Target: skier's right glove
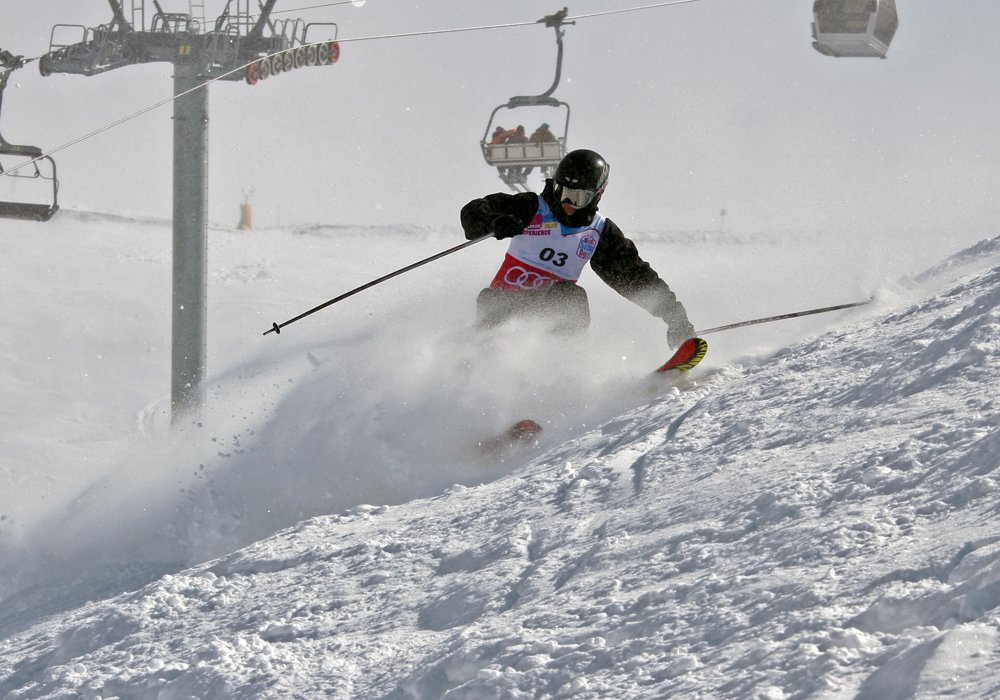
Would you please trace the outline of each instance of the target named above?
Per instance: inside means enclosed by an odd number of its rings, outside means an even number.
[[[495,238],[500,239],[510,238],[523,233],[524,228],[518,218],[510,214],[505,214],[496,218],[492,223],[492,228]]]
[[[466,238],[470,240],[488,234],[491,224],[496,215],[492,208],[485,200],[472,200],[462,208],[460,216]]]
[[[685,318],[683,319],[676,319],[669,322],[667,337],[668,345],[671,349],[675,349],[687,340],[695,336],[695,327]]]

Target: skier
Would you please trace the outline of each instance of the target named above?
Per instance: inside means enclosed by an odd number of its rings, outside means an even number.
[[[494,193],[468,203],[461,209],[461,221],[467,240],[491,233],[498,239],[512,239],[503,262],[489,287],[482,290],[477,299],[478,323],[489,328],[515,316],[539,314],[550,318],[558,332],[579,332],[589,327],[590,313],[586,291],[577,282],[588,260],[595,273],[615,291],[668,323],[667,344],[673,349],[695,334],[684,308],[669,287],[639,255],[634,243],[610,220],[598,213],[598,204],[607,184],[610,167],[601,155],[591,150],[582,149],[569,152],[559,163],[552,178],[546,180],[542,193]]]

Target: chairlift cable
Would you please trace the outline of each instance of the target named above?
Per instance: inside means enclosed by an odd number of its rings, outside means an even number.
[[[45,152],[41,155],[5,169],[2,174],[7,175],[47,157],[83,142],[154,110],[190,93],[203,88],[230,75],[244,71],[260,59],[256,57],[254,60],[208,80],[185,91],[164,99],[79,137]],[[353,39],[338,39],[340,43],[378,39],[396,38],[408,36],[415,36],[427,34],[497,28],[514,26],[533,25],[538,22],[524,22],[511,24],[446,30],[436,30],[406,34],[360,37]],[[324,40],[300,45],[276,52],[272,56],[294,51],[299,48],[328,43]]]
[[[256,59],[208,80],[187,90],[153,104],[45,152],[41,155],[3,170],[6,175],[92,138],[172,102],[177,99],[236,73],[244,71],[260,59]],[[432,35],[531,26],[538,24],[540,20],[533,20],[500,24],[453,28],[339,39],[338,43],[345,43]],[[574,20],[688,3],[699,0],[668,0],[667,2],[582,15],[566,19]],[[324,41],[303,44],[270,54],[274,56],[293,51],[299,48],[328,43]],[[39,60],[40,56],[23,60],[23,64]],[[344,4],[351,0],[344,0],[333,4]],[[9,71],[14,69],[5,67],[4,71]]]
[[[337,39],[342,43],[387,39],[391,39],[412,37],[485,30],[498,29],[536,25],[539,21],[523,21],[510,23],[445,29],[439,29],[422,31],[380,35],[341,39]]]
[[[175,100],[203,88],[234,73],[245,70],[259,59],[250,62],[189,89],[148,106],[136,112],[126,116],[45,152],[41,155],[6,169],[3,174],[8,174],[27,166],[103,133],[165,105],[171,103]],[[277,54],[294,51],[297,47],[276,53]]]
[[[40,59],[40,57],[29,58],[17,57],[21,60],[15,65],[0,67],[0,77],[4,74],[20,68],[32,62],[36,61]]]
[[[649,5],[598,12],[568,17],[567,20],[576,20],[635,11],[653,9],[668,6],[696,2],[699,0],[668,0],[670,1]]]
[[[285,10],[272,10],[271,14],[294,12],[328,7],[347,4],[352,4],[357,0],[339,0],[339,1],[303,7],[294,8]]]
[[[481,30],[510,28],[537,24],[539,20],[509,23],[445,29],[429,30],[418,32],[376,35],[361,37],[338,39],[339,43],[344,43],[383,39],[391,39]],[[584,14],[566,18],[568,20],[575,20],[643,10],[654,9],[674,5],[692,3],[700,0],[668,0],[670,1],[648,5]],[[272,14],[321,8],[325,7],[352,3],[354,0],[341,0],[335,2],[286,10],[273,10]],[[24,59],[24,63],[40,60],[41,56]],[[14,68],[3,68],[3,73]],[[206,85],[214,81],[207,81]],[[326,42],[314,42],[317,44]],[[308,46],[313,44],[302,44]]]

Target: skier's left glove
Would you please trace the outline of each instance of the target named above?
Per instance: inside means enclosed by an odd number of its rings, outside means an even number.
[[[516,216],[509,214],[505,214],[496,218],[492,223],[492,230],[496,239],[504,239],[519,235],[524,232],[524,227]]]
[[[669,322],[667,337],[668,345],[671,349],[675,349],[687,340],[695,336],[695,327],[685,318],[673,320]]]

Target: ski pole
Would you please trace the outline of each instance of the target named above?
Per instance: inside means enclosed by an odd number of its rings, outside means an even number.
[[[266,335],[272,332],[280,335],[280,329],[303,318],[362,291],[423,265],[487,239],[495,237],[493,233],[488,233],[419,261],[369,282],[325,302],[280,324],[274,322],[271,328],[262,334]]]
[[[872,302],[875,298],[873,295],[869,300],[795,312],[762,318],[744,321],[697,331],[695,335],[701,335],[757,324],[828,312],[865,305]]]

